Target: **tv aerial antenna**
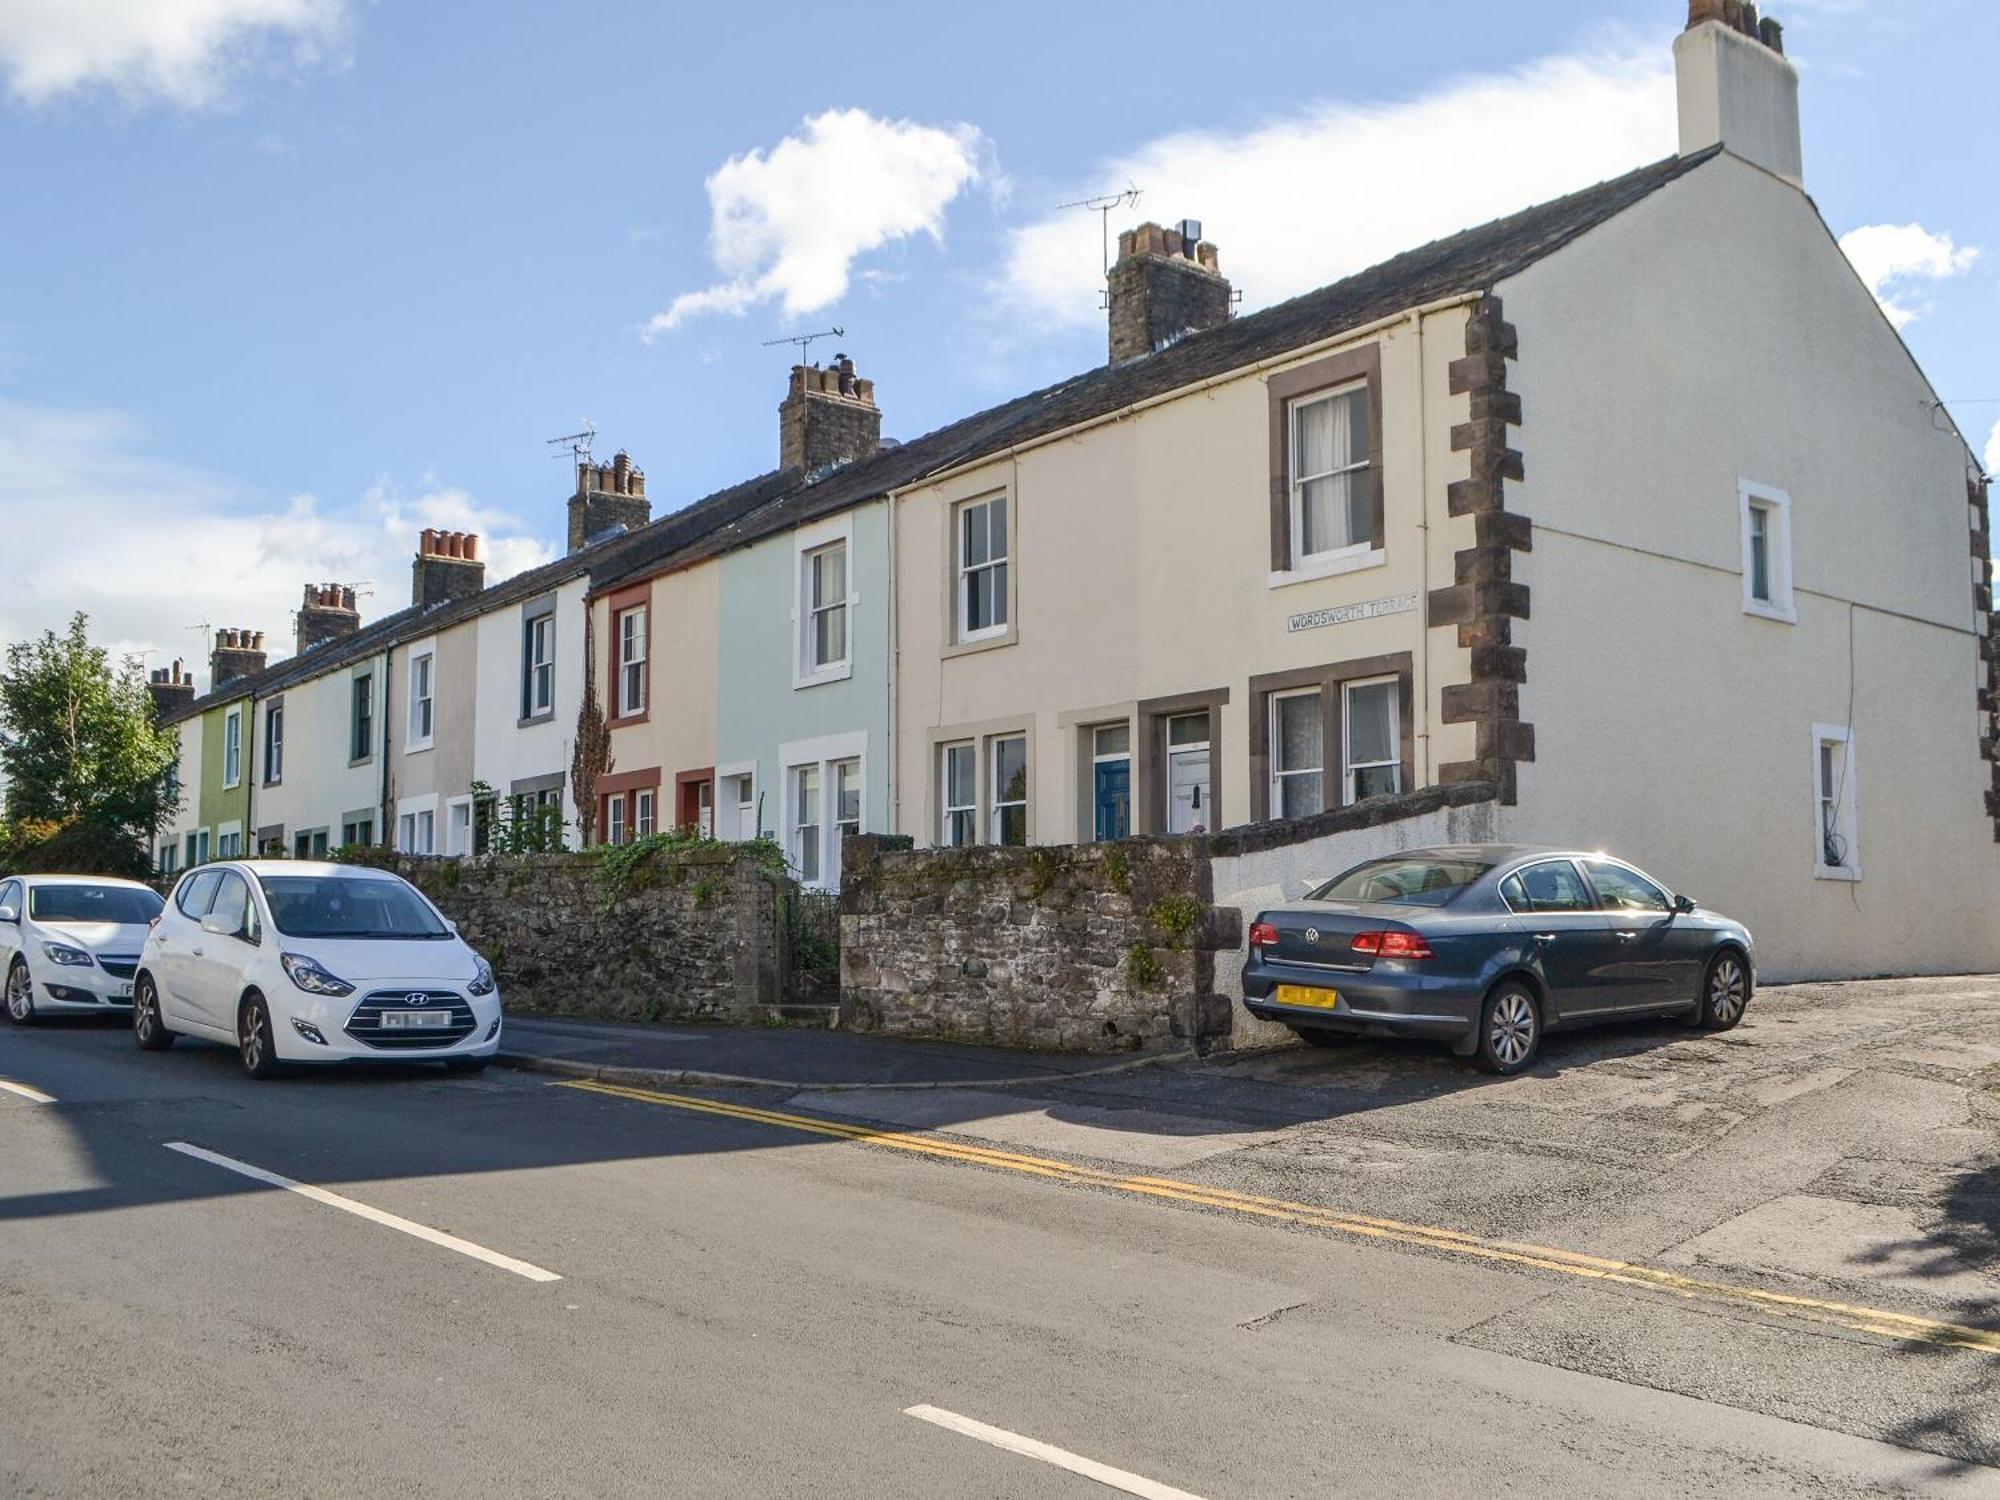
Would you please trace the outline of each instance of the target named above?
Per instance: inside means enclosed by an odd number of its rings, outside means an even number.
[[[587,417],[582,419],[582,429],[578,432],[546,440],[547,446],[566,448],[578,464],[589,462],[592,451],[592,444],[597,433],[594,423]],[[552,457],[561,456],[556,452]]]
[[[785,344],[797,345],[800,350],[799,364],[805,364],[810,344],[818,339],[830,337],[845,337],[846,330],[841,325],[832,325],[827,329],[811,333],[785,336],[761,342],[763,347],[774,347]]]
[[[1128,187],[1123,191],[1082,198],[1057,205],[1058,209],[1085,209],[1100,214],[1103,266],[1103,270],[1107,277],[1111,263],[1109,252],[1108,219],[1111,212],[1121,206],[1135,207],[1144,191],[1128,180]]]

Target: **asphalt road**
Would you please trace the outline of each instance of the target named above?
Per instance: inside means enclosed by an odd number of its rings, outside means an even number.
[[[1972,1400],[1995,1386],[2000,1356],[1808,1321],[1711,1296],[1620,1283],[1421,1235],[1383,1238],[1172,1186],[1179,1179],[1070,1168],[1057,1146],[989,1154],[922,1131],[870,1143],[745,1091],[648,1100],[495,1070],[479,1080],[373,1070],[251,1084],[222,1049],[188,1045],[146,1056],[118,1029],[78,1024],[0,1031],[0,1077],[49,1097],[0,1092],[0,1486],[7,1495],[1157,1496],[1994,1494],[2000,1478],[1977,1454],[1858,1436],[1849,1423],[1759,1412],[1730,1393],[1817,1380],[1842,1401],[1948,1364]],[[1662,1358],[1708,1365],[1712,1399],[1655,1388],[1648,1372]],[[1572,1335],[1630,1356],[1600,1373],[1568,1368],[1544,1351]],[[317,1190],[289,1192],[244,1168]]]

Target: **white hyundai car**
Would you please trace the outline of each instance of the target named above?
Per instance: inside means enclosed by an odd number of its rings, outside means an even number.
[[[262,860],[206,864],[183,875],[140,953],[133,1003],[134,1038],[144,1050],[164,1050],[181,1034],[235,1046],[249,1075],[266,1079],[287,1064],[367,1060],[441,1061],[454,1070],[477,1071],[498,1051],[502,1008],[493,970],[415,888],[394,874],[338,864]]]
[[[149,925],[162,911],[162,899],[146,885],[124,880],[74,875],[27,875],[0,880],[0,974],[4,974],[5,1012],[14,1024],[30,1024],[38,1014],[121,1011],[132,1002],[135,972]]]

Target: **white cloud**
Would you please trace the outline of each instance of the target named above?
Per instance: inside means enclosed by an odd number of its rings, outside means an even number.
[[[727,160],[706,182],[711,210],[709,253],[724,279],[706,289],[682,294],[645,326],[647,338],[674,329],[689,317],[707,313],[741,314],[755,305],[777,300],[788,317],[828,308],[847,292],[852,265],[859,256],[922,233],[941,243],[946,208],[963,190],[990,175],[984,137],[967,123],[941,127],[879,118],[857,108],[831,111],[804,120],[801,134],[789,135],[767,153],[758,148]]]
[[[480,533],[489,584],[552,559],[557,551],[521,517],[485,506],[463,491],[429,482],[412,493],[385,479],[351,502],[329,504],[308,493],[262,507],[224,476],[172,464],[156,455],[141,424],[116,411],[64,409],[0,399],[0,514],[8,517],[10,554],[23,562],[0,597],[0,643],[62,626],[76,609],[91,615],[93,640],[122,643],[160,661],[185,656],[205,679],[207,644],[191,625],[264,629],[274,659],[290,654],[293,616],[305,583],[370,581],[373,593],[360,601],[365,620],[393,612],[408,604],[410,562],[420,530],[432,526]],[[552,500],[547,520],[553,530],[559,510]]]
[[[1948,279],[1969,269],[1981,253],[1976,247],[1956,245],[1949,235],[1931,233],[1918,223],[1899,225],[1873,225],[1857,228],[1840,237],[1841,247],[1894,326],[1901,329],[1929,310],[1929,304],[1915,294],[1924,283]]]
[[[1996,420],[1987,440],[1983,457],[1983,468],[1988,475],[2000,475],[2000,420]]]
[[[1143,208],[1127,220],[1198,218],[1221,249],[1223,270],[1243,292],[1245,308],[1267,305],[1328,283],[1398,252],[1670,155],[1676,146],[1673,75],[1665,45],[1546,59],[1506,73],[1465,78],[1409,101],[1376,105],[1329,99],[1242,131],[1196,128],[1165,136],[1101,163],[1064,198],[1132,181],[1144,190]],[[1013,232],[1000,288],[1002,304],[1034,326],[1094,324],[1101,320],[1102,261],[1098,218],[1072,209],[1051,212]]]
[[[231,83],[246,67],[281,59],[303,67],[339,55],[348,23],[348,0],[0,0],[0,67],[15,98],[33,106],[79,90],[105,89],[132,102],[155,97],[189,109],[211,108],[225,101]]]

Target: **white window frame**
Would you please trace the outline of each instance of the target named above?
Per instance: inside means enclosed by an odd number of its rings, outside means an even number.
[[[782,744],[778,750],[780,804],[776,833],[790,862],[798,869],[797,773],[804,768],[816,769],[818,790],[817,835],[819,842],[819,875],[806,883],[817,889],[838,889],[841,877],[839,840],[829,836],[835,825],[837,768],[843,761],[857,764],[861,793],[859,829],[868,829],[869,801],[867,790],[868,734],[861,730]],[[749,774],[750,764],[717,768],[718,779],[730,773]]]
[[[954,641],[962,645],[1006,637],[1013,628],[1013,591],[1017,568],[1012,550],[1015,537],[1015,519],[1010,506],[1010,495],[1004,492],[963,501],[951,508],[950,554],[952,567]],[[995,558],[990,551],[986,562],[968,566],[964,558],[964,521],[971,512],[997,506],[1006,520],[1008,550]],[[1000,617],[995,623],[975,629],[970,626],[968,574],[978,571],[990,571],[1001,564],[1007,568],[1007,587],[997,593]]]
[[[1862,878],[1859,854],[1858,790],[1853,727],[1816,723],[1812,727],[1812,846],[1816,879],[1857,882]],[[1829,797],[1833,798],[1837,832],[1846,839],[1846,857],[1840,865],[1830,865],[1825,858],[1824,821]],[[1822,747],[1833,743],[1841,746],[1841,771],[1834,788],[1826,788],[1822,768]]]
[[[243,848],[243,828],[239,820],[217,825],[215,841],[215,858],[219,860],[241,858]]]
[[[956,847],[969,847],[978,843],[980,767],[977,741],[968,739],[940,743],[937,748],[938,757],[936,771],[939,780],[937,844],[939,848]],[[973,801],[959,805],[951,801],[951,764],[953,755],[960,752],[972,756],[973,770],[971,781]],[[953,816],[959,813],[969,814],[970,837],[962,840],[952,838]]]
[[[1739,535],[1744,613],[1794,625],[1798,623],[1794,590],[1791,500],[1786,491],[1739,478]],[[1754,511],[1764,513],[1769,599],[1759,599],[1753,594],[1752,531]]]
[[[849,831],[859,835],[865,828],[865,812],[866,794],[863,758],[857,756],[828,761],[826,769],[830,778],[826,785],[828,813],[827,824],[832,831],[835,850]],[[851,818],[841,817],[841,777],[850,767],[853,773],[856,796],[855,816]],[[838,865],[838,852],[834,861]]]
[[[632,802],[632,831],[635,840],[649,836],[657,831],[657,814],[658,792],[653,788],[647,787],[634,790]]]
[[[650,627],[650,603],[641,603],[621,610],[615,615],[617,634],[617,719],[631,718],[647,712],[648,703],[648,671]],[[640,627],[635,633],[627,628],[635,617]]]
[[[1032,791],[1033,769],[1029,735],[1024,731],[988,735],[984,748],[985,774],[993,780],[987,788],[987,806],[985,816],[989,844],[1002,846],[1002,817],[1006,810],[1019,806],[1022,812],[1023,834],[1021,848],[1032,843]],[[1023,795],[1018,801],[1003,801],[998,780],[1000,769],[999,746],[1014,741],[1020,741],[1024,782]]]
[[[1367,560],[1374,551],[1372,535],[1342,546],[1311,554],[1304,550],[1304,489],[1309,482],[1369,471],[1380,458],[1372,452],[1367,460],[1312,475],[1300,475],[1298,453],[1298,412],[1319,403],[1338,401],[1358,392],[1362,398],[1364,423],[1373,420],[1366,407],[1370,392],[1366,378],[1294,397],[1286,403],[1287,482],[1293,571],[1338,570],[1343,566]]]
[[[1215,768],[1215,752],[1216,738],[1220,731],[1219,706],[1186,709],[1165,714],[1158,720],[1162,751],[1161,768],[1163,793],[1166,805],[1162,810],[1161,822],[1172,834],[1171,823],[1174,813],[1172,769],[1176,757],[1202,753],[1208,756],[1208,805],[1200,822],[1201,829],[1211,833],[1216,831],[1213,809],[1216,801]],[[1202,716],[1207,722],[1207,739],[1175,745],[1171,738],[1171,726],[1177,720]]]
[[[474,830],[474,815],[473,798],[469,795],[450,797],[445,804],[446,815],[445,854],[452,856],[468,856],[473,853]],[[460,818],[463,814],[463,836],[461,840]]]
[[[409,658],[408,708],[405,753],[418,753],[430,750],[435,743],[437,675],[436,647],[434,639],[412,649]]]
[[[1325,705],[1323,689],[1315,686],[1269,693],[1267,706],[1268,724],[1267,735],[1269,774],[1268,803],[1267,810],[1270,818],[1276,820],[1285,818],[1284,784],[1286,780],[1317,775],[1321,783],[1320,807],[1310,810],[1316,812],[1324,810],[1326,804],[1327,748],[1325,741]],[[1281,702],[1310,698],[1315,704],[1321,727],[1320,763],[1315,767],[1287,768],[1281,765],[1283,740],[1280,713]]]
[[[1135,731],[1131,719],[1119,719],[1084,725],[1083,730],[1089,737],[1089,783],[1083,802],[1084,827],[1079,829],[1079,842],[1098,842],[1096,822],[1097,803],[1096,778],[1098,767],[1123,763],[1127,773],[1127,837],[1131,835],[1135,809],[1132,787]],[[1124,750],[1100,751],[1100,735],[1111,729],[1123,730],[1126,737]]]
[[[229,790],[241,785],[243,772],[242,733],[243,705],[239,704],[228,709],[225,715],[223,745],[223,786]]]
[[[853,530],[852,514],[845,514],[794,532],[794,581],[793,624],[795,640],[793,688],[797,689],[850,678],[852,673],[859,595],[855,585]],[[815,605],[812,595],[812,560],[836,547],[843,552],[845,592],[841,598]],[[835,610],[844,611],[845,655],[821,664],[814,660],[814,626],[817,615]]]
[[[827,869],[824,844],[825,804],[824,764],[817,762],[808,762],[786,768],[786,842],[788,859],[803,884],[817,888],[825,885]],[[807,779],[811,780],[811,821],[807,820],[805,804]]]
[[[264,716],[265,736],[265,757],[264,780],[267,785],[280,784],[283,778],[285,708],[282,700],[266,703]]]
[[[524,618],[522,706],[521,719],[534,720],[550,716],[554,713],[556,613],[551,609]]]
[[[607,845],[616,846],[625,843],[629,832],[628,793],[622,791],[605,794],[604,840]]]
[[[1396,673],[1341,682],[1340,744],[1339,748],[1342,770],[1341,806],[1351,805],[1360,799],[1355,795],[1355,771],[1386,766],[1392,768],[1394,780],[1393,794],[1404,793],[1401,747],[1401,720],[1404,690],[1401,679]],[[1390,758],[1385,761],[1356,762],[1351,758],[1352,724],[1351,699],[1355,690],[1385,685],[1393,687],[1392,704]]]
[[[437,793],[400,800],[397,805],[394,848],[399,852],[422,856],[434,855],[437,851],[437,829],[440,798]]]

